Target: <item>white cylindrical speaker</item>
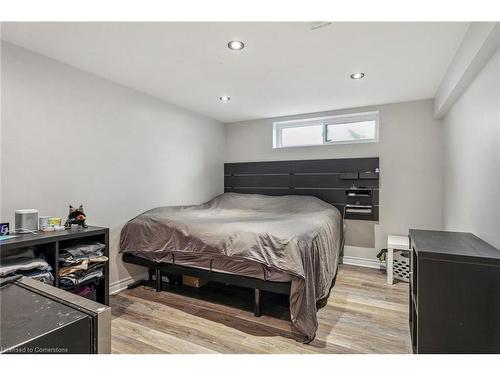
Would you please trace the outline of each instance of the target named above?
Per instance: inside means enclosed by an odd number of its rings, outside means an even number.
[[[15,211],[15,231],[18,233],[31,233],[38,230],[38,210],[34,209],[22,209]]]

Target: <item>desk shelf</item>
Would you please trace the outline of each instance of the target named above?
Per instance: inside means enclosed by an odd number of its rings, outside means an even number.
[[[34,247],[35,255],[43,254],[47,262],[52,267],[54,275],[54,286],[59,288],[59,251],[78,241],[84,240],[100,242],[105,245],[104,254],[109,260],[109,228],[90,226],[87,228],[76,228],[62,231],[48,232],[38,232],[38,234],[16,234],[16,237],[0,242],[0,257],[26,247]],[[109,261],[104,266],[103,275],[96,287],[96,302],[107,305],[109,305]]]

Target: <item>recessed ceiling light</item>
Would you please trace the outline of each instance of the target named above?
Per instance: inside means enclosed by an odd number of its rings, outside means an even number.
[[[228,96],[222,96],[218,98],[220,99],[219,100],[222,102],[228,102],[231,98]]]
[[[354,73],[350,75],[350,78],[353,79],[360,79],[364,77],[365,75],[365,74],[361,72],[356,72],[358,73]]]
[[[228,44],[228,48],[232,50],[242,50],[244,48],[245,44],[241,41],[230,41]]]

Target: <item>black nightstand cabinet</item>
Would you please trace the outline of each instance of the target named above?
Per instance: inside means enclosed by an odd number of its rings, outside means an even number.
[[[410,242],[412,249],[409,304],[410,308],[410,331],[414,353],[500,353],[500,251],[470,233],[415,230],[410,230]]]
[[[90,226],[87,228],[78,228],[74,225],[72,229],[62,231],[46,232],[39,231],[38,234],[16,234],[17,237],[0,242],[0,257],[21,248],[31,246],[35,247],[35,254],[43,253],[47,262],[49,263],[53,270],[54,276],[54,286],[59,287],[59,278],[58,274],[59,266],[59,250],[71,245],[78,241],[86,240],[99,242],[105,244],[104,255],[109,258],[109,228]],[[102,279],[100,279],[96,289],[95,301],[102,304],[109,305],[109,260],[105,265]]]

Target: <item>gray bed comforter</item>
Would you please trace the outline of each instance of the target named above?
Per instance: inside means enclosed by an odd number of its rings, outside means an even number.
[[[275,197],[262,195],[225,193],[201,205],[193,206],[163,207],[150,210],[129,221],[122,230],[119,250],[159,262],[172,262],[172,253],[196,253],[202,256],[227,256],[254,261],[291,275],[290,315],[292,323],[308,342],[314,339],[318,324],[316,303],[328,295],[337,270],[338,260],[342,237],[342,222],[340,212],[333,206],[317,198],[308,196],[287,196]]]

